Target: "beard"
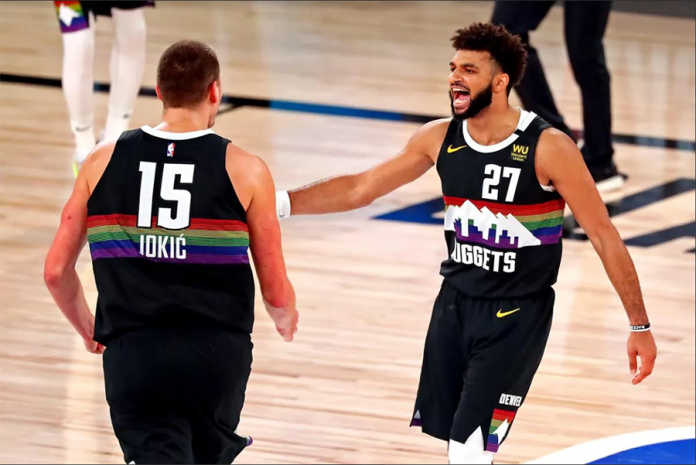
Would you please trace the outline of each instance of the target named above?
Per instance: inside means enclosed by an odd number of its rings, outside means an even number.
[[[476,96],[472,96],[469,106],[464,112],[460,114],[456,113],[453,104],[453,99],[450,92],[451,110],[453,118],[454,119],[459,122],[477,116],[482,111],[492,104],[492,81],[485,89],[479,92]]]

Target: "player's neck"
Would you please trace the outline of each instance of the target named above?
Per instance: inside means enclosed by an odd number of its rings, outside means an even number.
[[[209,114],[207,110],[203,108],[198,110],[194,110],[181,108],[169,108],[164,110],[161,123],[155,129],[163,131],[177,133],[182,133],[198,131],[208,129]]]
[[[482,145],[493,145],[505,140],[514,132],[518,124],[520,116],[520,111],[510,106],[506,101],[504,106],[497,107],[493,104],[479,113],[476,117],[467,119],[467,128],[470,136],[478,143]]]

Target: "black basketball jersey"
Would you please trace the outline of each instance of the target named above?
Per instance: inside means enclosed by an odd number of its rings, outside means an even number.
[[[445,237],[448,249],[448,258],[441,264],[441,275],[468,296],[486,298],[508,298],[528,295],[548,288],[556,282],[562,254],[561,233],[565,204],[560,195],[551,188],[540,186],[535,169],[535,150],[541,132],[551,126],[533,113],[522,111],[517,129],[508,139],[492,146],[483,146],[475,142],[468,133],[466,119],[462,122],[452,120],[438,157],[437,168],[441,181],[445,205]]]
[[[245,211],[236,194],[226,170],[226,147],[230,141],[209,130],[186,133],[168,133],[145,127],[123,133],[117,142],[110,161],[88,202],[87,232],[98,295],[94,340],[105,344],[114,337],[141,326],[212,327],[251,334],[254,318],[254,282],[248,255],[249,237]]]

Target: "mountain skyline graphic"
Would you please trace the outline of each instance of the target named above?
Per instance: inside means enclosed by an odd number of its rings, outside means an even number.
[[[537,238],[511,214],[506,215],[492,213],[486,206],[479,210],[473,203],[468,200],[460,207],[456,206],[449,206],[445,214],[445,231],[455,231],[458,241],[478,243],[500,248],[515,249],[525,247],[541,245],[541,241]]]

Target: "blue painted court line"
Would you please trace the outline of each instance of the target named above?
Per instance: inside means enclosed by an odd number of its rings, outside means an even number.
[[[670,441],[661,443],[648,445],[626,450],[592,462],[590,464],[694,464],[696,460],[696,443],[694,439],[686,439],[684,440]]]
[[[422,124],[447,116],[441,116],[396,112],[344,106],[311,103],[285,100],[275,100],[228,95],[224,95],[221,102],[230,105],[223,110],[221,114],[246,106],[304,113],[388,121],[416,123]],[[696,142],[692,141],[654,137],[619,134],[612,134],[613,140],[617,143],[648,147],[667,148],[696,152]],[[57,88],[61,88],[61,80],[57,78],[51,78],[4,73],[0,73],[0,82],[11,83]],[[140,96],[156,97],[156,92],[154,88],[143,87],[140,91]],[[94,87],[96,92],[108,92],[110,87],[108,83],[97,82]]]

